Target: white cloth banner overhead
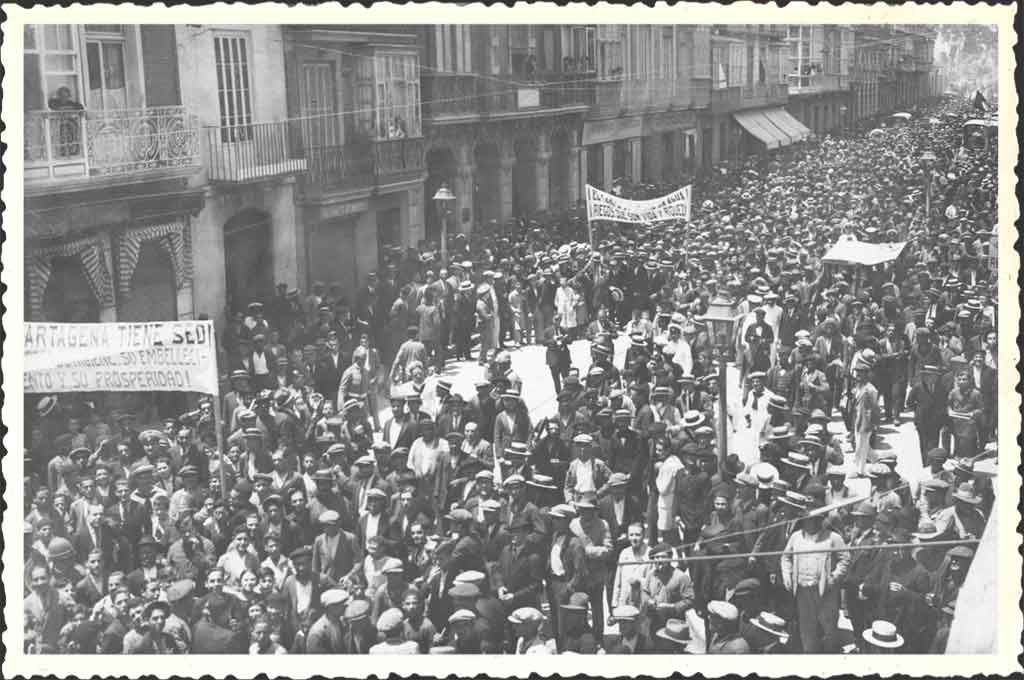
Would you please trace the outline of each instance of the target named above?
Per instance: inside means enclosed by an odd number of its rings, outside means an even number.
[[[588,221],[607,220],[623,222],[648,224],[661,221],[682,220],[689,220],[691,209],[691,185],[686,186],[660,198],[638,201],[626,199],[604,192],[590,185],[586,185],[586,200]]]
[[[219,391],[215,334],[212,320],[163,322],[70,324],[58,323],[27,323],[25,333],[25,393],[35,393],[130,391],[182,391],[215,394]]]

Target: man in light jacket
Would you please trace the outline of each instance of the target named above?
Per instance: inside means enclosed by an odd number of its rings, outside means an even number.
[[[849,567],[850,555],[846,544],[839,534],[823,528],[824,515],[804,517],[799,528],[791,535],[781,557],[781,571],[784,587],[795,595],[799,632],[804,654],[838,653],[838,620],[841,585]],[[830,552],[814,553],[803,552],[815,549],[830,550]]]

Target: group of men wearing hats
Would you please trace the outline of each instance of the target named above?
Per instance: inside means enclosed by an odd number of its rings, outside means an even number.
[[[315,284],[307,297],[286,288],[234,318],[220,339],[231,366],[222,406],[222,451],[209,401],[140,433],[136,416],[70,395],[44,397],[27,416],[24,598],[29,649],[41,653],[324,653],[351,654],[823,653],[843,650],[940,652],[973,554],[970,542],[946,550],[928,541],[980,538],[993,504],[996,362],[994,271],[978,245],[995,221],[994,161],[986,152],[958,153],[936,187],[929,220],[915,183],[922,146],[954,149],[958,125],[927,126],[915,120],[880,139],[852,132],[728,167],[695,183],[702,200],[688,223],[598,229],[592,245],[557,240],[572,230],[524,229],[478,249],[461,240],[448,267],[408,252],[351,296]],[[819,257],[840,234],[855,229],[862,240],[909,240],[896,269],[822,276]],[[505,341],[545,343],[558,403],[544,419],[527,411]],[[487,376],[467,399],[444,380],[427,390],[426,365],[443,369],[446,355],[468,360],[476,342]],[[909,409],[920,441],[923,477],[903,479],[906,453],[885,448],[879,426]],[[739,407],[718,411],[718,354],[734,355],[743,377]],[[725,335],[705,314],[723,293],[737,301],[741,320]],[[587,336],[592,360],[585,372],[571,365],[566,343]],[[735,450],[717,451],[714,432],[725,418]],[[622,330],[630,340],[624,363],[617,359],[614,342]],[[382,423],[374,397],[388,395],[392,410]],[[651,188],[622,182],[621,194],[640,197]],[[854,493],[852,476],[864,476],[869,491]]]

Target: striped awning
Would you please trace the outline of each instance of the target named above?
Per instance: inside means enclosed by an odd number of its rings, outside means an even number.
[[[748,132],[763,143],[769,150],[792,144],[806,139],[811,135],[810,130],[788,112],[780,107],[739,111],[732,114],[735,120]]]
[[[167,254],[172,265],[177,290],[181,290],[191,281],[192,273],[191,253],[187,243],[187,222],[183,220],[169,223],[155,224],[126,230],[120,235],[118,253],[119,266],[118,271],[118,293],[125,299],[130,298],[132,293],[132,281],[143,243],[154,240]]]
[[[749,133],[763,143],[768,150],[787,145],[791,142],[787,136],[783,133],[766,118],[760,110],[751,110],[749,111],[740,111],[733,114],[734,119]]]
[[[112,307],[115,303],[114,287],[109,266],[109,256],[107,239],[102,235],[95,235],[75,240],[36,248],[27,253],[26,266],[29,279],[29,310],[30,318],[41,318],[44,296],[52,274],[52,260],[58,257],[76,257],[80,259],[83,273],[95,298],[102,307]]]
[[[785,131],[790,138],[794,141],[802,141],[808,138],[811,133],[810,129],[793,116],[787,111],[781,108],[765,109],[765,115],[776,125]]]

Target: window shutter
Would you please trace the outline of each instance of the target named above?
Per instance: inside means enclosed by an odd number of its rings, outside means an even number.
[[[693,64],[693,76],[699,78],[711,78],[710,58],[711,56],[710,35],[708,27],[694,27],[693,32],[692,58]]]
[[[174,26],[166,25],[140,25],[146,100],[147,107],[181,105],[176,39]]]

